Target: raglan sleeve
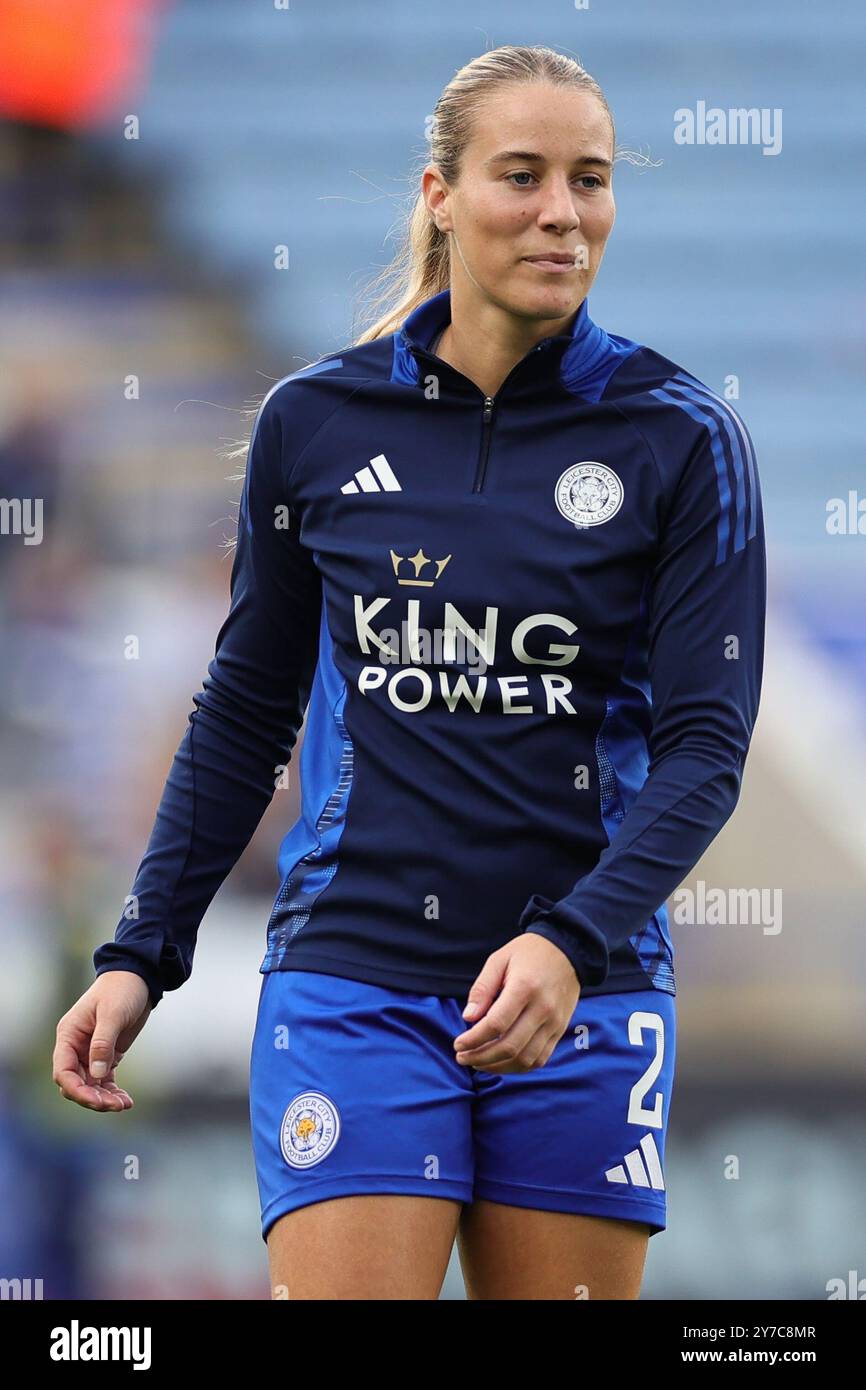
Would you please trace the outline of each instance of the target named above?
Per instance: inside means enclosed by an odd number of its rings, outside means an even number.
[[[236,548],[231,569],[229,611],[217,635],[214,653],[165,782],[152,831],[113,940],[98,947],[93,958],[96,974],[122,968],[142,976],[155,1006],[165,990],[178,988],[190,976],[197,933],[204,912],[251,837],[273,795],[279,769],[289,763],[304,714],[316,666],[321,605],[320,577],[310,551],[301,544],[287,480],[291,478],[295,442],[284,391],[264,398],[253,425],[239,508]]]
[[[558,902],[534,892],[519,918],[519,928],[543,935],[566,953],[582,984],[601,985],[609,973],[610,953],[643,927],[690,872],[731,815],[739,798],[742,776],[759,705],[763,668],[766,595],[766,560],[762,501],[752,440],[740,416],[726,406],[716,413],[694,407],[694,417],[704,423],[666,508],[649,582],[647,658],[652,707],[646,778],[594,867]]]

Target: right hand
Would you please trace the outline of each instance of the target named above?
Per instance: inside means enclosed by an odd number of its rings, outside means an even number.
[[[62,1018],[57,1025],[53,1064],[53,1078],[63,1096],[86,1108],[101,1111],[130,1109],[134,1103],[130,1095],[115,1083],[116,1068],[143,1027],[152,1011],[148,986],[141,977],[129,971],[110,970],[102,973]]]

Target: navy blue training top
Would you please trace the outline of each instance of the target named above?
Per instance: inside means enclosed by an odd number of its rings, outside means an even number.
[[[545,338],[518,361],[493,398],[428,349],[450,319],[450,290],[421,302],[395,333],[327,357],[275,384],[253,424],[232,572],[230,609],[165,785],[153,831],[114,939],[95,951],[95,969],[129,969],[146,979],[154,1003],[190,975],[198,926],[209,903],[251,837],[288,764],[306,710],[300,759],[303,808],[279,847],[279,881],[261,971],[304,969],[463,1000],[489,954],[525,929],[540,933],[568,954],[586,993],[676,988],[665,903],[725,823],[736,804],[761,690],[766,584],[762,505],[752,440],[730,403],[654,350],[599,328],[582,302],[570,332]]]

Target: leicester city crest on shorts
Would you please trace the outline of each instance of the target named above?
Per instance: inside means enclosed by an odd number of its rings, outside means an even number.
[[[322,1161],[333,1148],[338,1139],[340,1131],[340,1118],[336,1105],[324,1094],[312,1090],[297,1095],[289,1105],[283,1118],[280,1137],[281,1149],[286,1162],[294,1168],[305,1169]]]
[[[609,520],[620,509],[623,499],[623,485],[615,472],[604,464],[592,460],[571,465],[560,477],[555,488],[555,500],[559,512],[577,527],[582,528],[598,525]]]

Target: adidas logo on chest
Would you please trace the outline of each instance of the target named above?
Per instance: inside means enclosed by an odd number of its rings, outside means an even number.
[[[398,491],[402,489],[400,484],[384,454],[380,454],[370,460],[369,466],[365,466],[356,472],[353,479],[344,484],[339,491],[344,494],[356,494],[360,492]]]

